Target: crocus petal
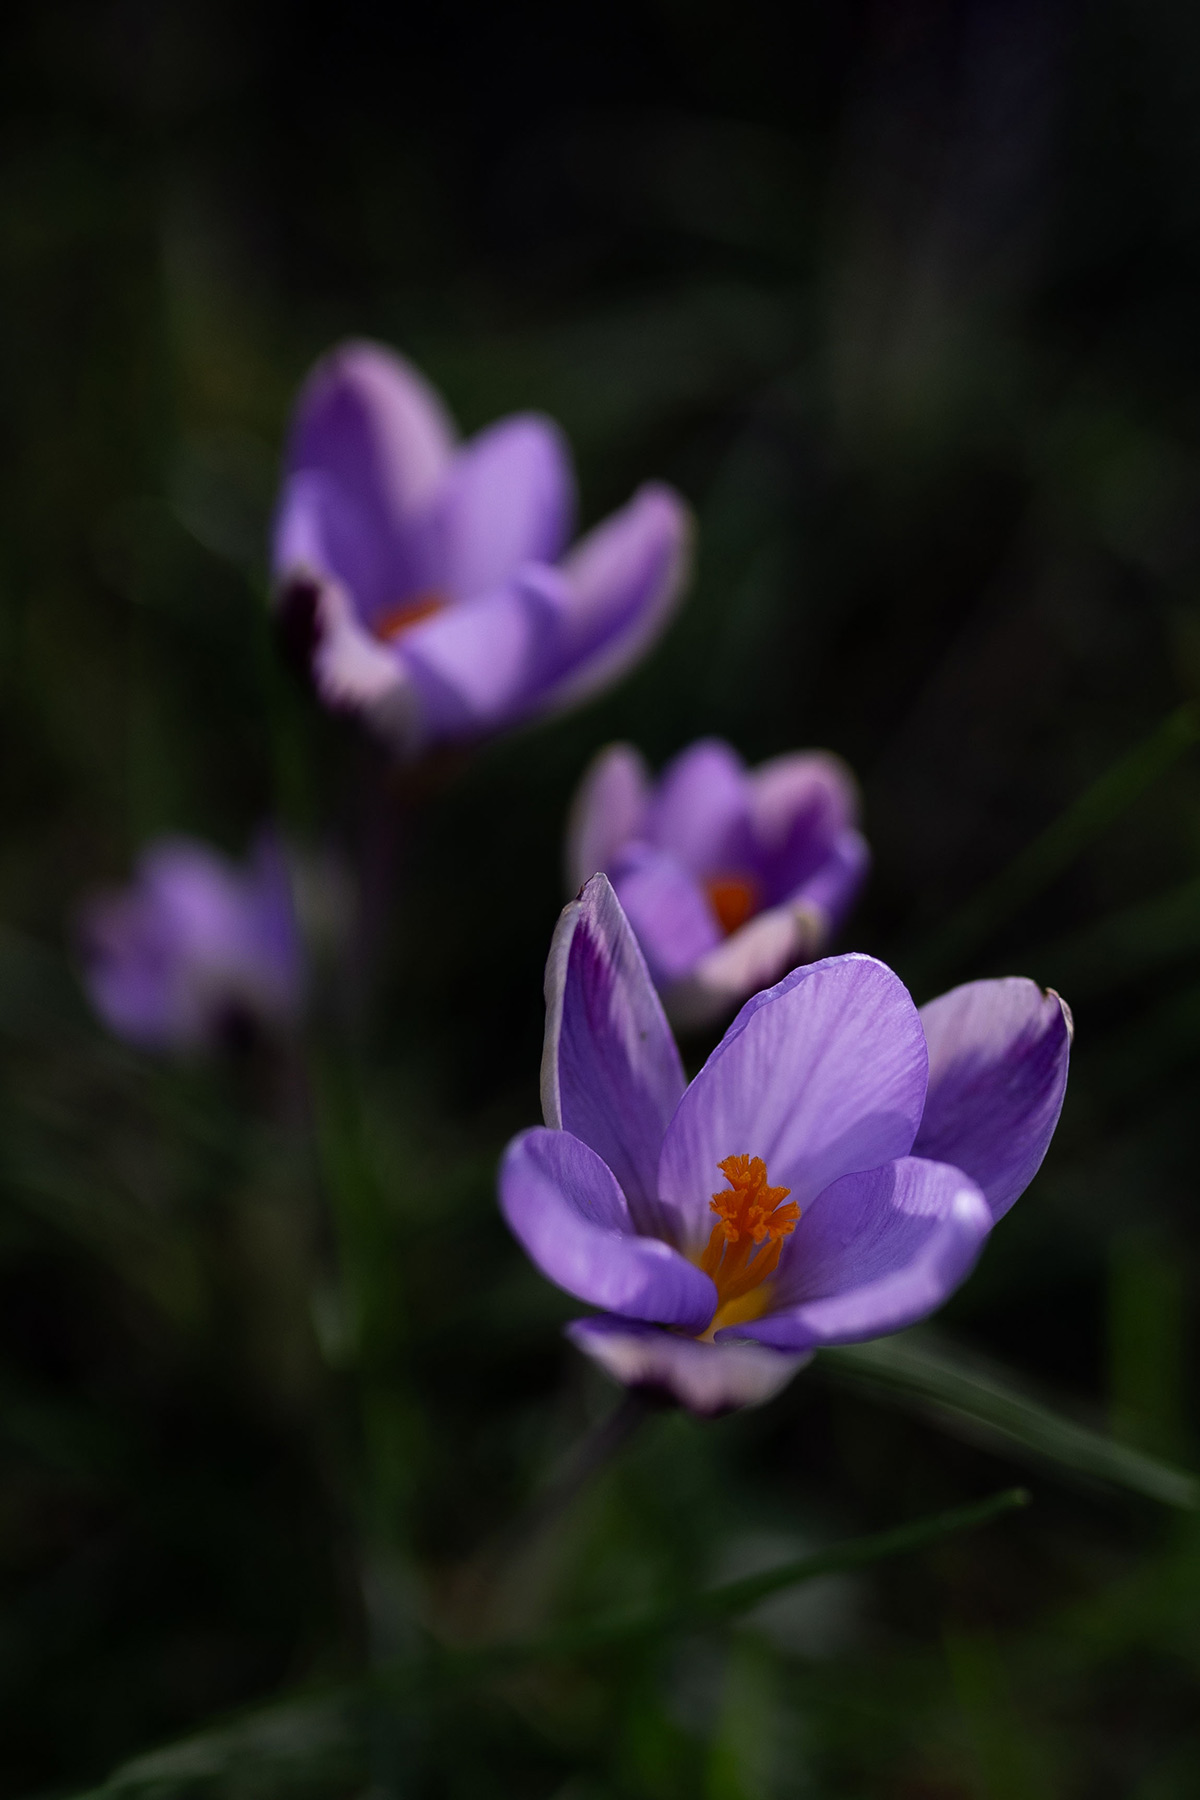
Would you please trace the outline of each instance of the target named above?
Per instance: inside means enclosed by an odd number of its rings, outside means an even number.
[[[664,988],[664,1005],[671,1022],[679,1029],[694,1030],[727,1016],[749,996],[775,982],[797,963],[814,955],[823,946],[825,934],[809,911],[788,903],[761,913],[705,953],[684,975]]]
[[[418,733],[418,696],[408,669],[392,647],[382,643],[364,628],[345,586],[339,580],[309,572],[297,572],[286,582],[277,601],[280,633],[291,660],[306,670],[320,699],[333,710],[359,715],[400,756],[414,750]]]
[[[921,1117],[927,1080],[927,1051],[916,1008],[899,978],[872,957],[849,954],[795,970],[774,987],[748,1001],[685,1094],[668,1128],[659,1167],[659,1197],[677,1218],[675,1242],[696,1249],[707,1239],[711,1221],[708,1202],[720,1179],[718,1164],[730,1155],[747,1154],[765,1159],[771,1184],[787,1186],[802,1209],[839,1176],[875,1167],[910,1151]]]
[[[996,1219],[1000,1218],[1026,1188],[1042,1162],[1059,1117],[1065,1093],[1072,1028],[1070,1010],[1053,991],[1043,993],[1031,979],[1014,977],[968,983],[926,1004],[920,1014],[929,1048],[930,1074],[925,1110],[914,1148],[918,1154],[955,1164],[978,1182]]]
[[[595,872],[609,870],[617,851],[640,833],[651,778],[644,760],[632,746],[618,742],[599,752],[585,773],[573,801],[567,829],[566,866],[568,889],[574,893]]]
[[[786,1268],[781,1262],[777,1309],[752,1324],[729,1328],[737,1335],[796,1354],[822,1345],[863,1341],[904,1328],[931,1313],[960,1285],[975,1263],[991,1228],[991,1216],[981,1191],[958,1168],[908,1156],[880,1167],[843,1177],[818,1196],[788,1242]]]
[[[323,470],[301,470],[284,483],[274,525],[273,566],[276,574],[275,595],[277,607],[287,608],[290,587],[298,581],[334,579],[343,587],[357,616],[365,624],[401,595],[408,583],[408,573],[396,539],[378,510]]]
[[[556,562],[568,539],[575,514],[575,491],[569,449],[557,425],[540,415],[521,415],[499,421],[461,447],[439,495],[432,527],[436,537],[436,565],[430,584],[455,599],[467,599],[504,586],[526,562]]]
[[[502,1161],[499,1180],[501,1206],[508,1224],[525,1251],[547,1277],[575,1297],[625,1317],[677,1325],[693,1331],[703,1330],[714,1313],[718,1297],[712,1281],[666,1242],[636,1234],[625,1199],[611,1170],[593,1150],[566,1131],[537,1129],[524,1133],[511,1143]]]
[[[662,1137],[686,1085],[679,1056],[641,952],[607,878],[600,873],[587,882],[579,899],[564,908],[552,942],[545,975],[547,1017],[541,1079],[543,1112],[547,1126],[573,1133],[603,1158],[626,1195],[637,1228],[662,1235],[655,1187]]]
[[[742,760],[727,743],[709,738],[692,745],[666,766],[648,812],[647,833],[652,842],[670,853],[697,877],[743,868],[749,859],[750,786]]]
[[[813,948],[807,953],[816,954],[829,941],[849,911],[868,873],[871,857],[869,846],[860,832],[853,828],[845,828],[839,832],[824,860],[790,896],[791,904],[796,911],[806,915],[811,923],[810,940]]]
[[[748,1343],[704,1343],[649,1326],[631,1325],[624,1320],[603,1316],[574,1321],[565,1329],[572,1342],[617,1381],[632,1389],[675,1401],[701,1417],[713,1417],[738,1408],[759,1405],[774,1397],[809,1359]]]
[[[660,988],[680,978],[721,941],[721,932],[711,905],[692,873],[675,857],[644,843],[633,842],[612,866],[613,886],[645,956],[653,980]]]
[[[451,464],[455,436],[453,424],[435,391],[409,362],[382,346],[357,340],[335,348],[316,365],[303,386],[295,410],[285,457],[285,471],[317,470],[333,477],[345,492],[354,494],[385,530],[397,534],[431,502]]]
[[[663,484],[645,484],[625,507],[581,539],[561,565],[571,590],[571,660],[560,679],[542,695],[541,710],[551,712],[571,706],[610,685],[643,655],[663,630],[680,597],[689,568],[692,530],[690,513],[680,497]]]
[[[474,737],[517,721],[532,711],[549,679],[563,665],[566,600],[562,578],[552,569],[530,564],[508,585],[492,593],[450,606],[406,630],[395,651],[410,676],[420,702],[419,732],[422,743]]]
[[[774,758],[750,772],[747,777],[752,830],[770,898],[776,901],[794,893],[823,863],[840,832],[858,824],[859,805],[857,784],[849,768],[837,756],[820,751],[787,754]]]

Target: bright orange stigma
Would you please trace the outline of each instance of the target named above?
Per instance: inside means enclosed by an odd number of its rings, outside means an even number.
[[[718,1166],[731,1185],[711,1198],[710,1210],[719,1216],[699,1264],[718,1289],[718,1307],[706,1336],[725,1326],[759,1317],[765,1308],[766,1294],[759,1290],[778,1265],[783,1239],[793,1232],[802,1214],[795,1203],[784,1204],[791,1189],[769,1187],[765,1163],[760,1157],[737,1155],[726,1158]]]
[[[738,929],[760,909],[761,899],[759,885],[752,876],[733,874],[714,876],[705,882],[705,891],[723,932],[728,936]]]
[[[440,611],[447,603],[438,593],[428,592],[384,609],[372,623],[371,629],[375,637],[384,642],[393,642],[413,626]]]

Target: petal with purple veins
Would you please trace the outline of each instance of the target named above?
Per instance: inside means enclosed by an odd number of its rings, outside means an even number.
[[[684,1076],[677,1049],[639,947],[606,876],[599,874],[588,881],[579,899],[565,907],[554,936],[546,969],[546,1030],[542,1064],[542,1102],[546,1125],[573,1133],[602,1157],[622,1187],[639,1230],[662,1234],[663,1220],[656,1201],[656,1178],[663,1135],[684,1090]]]
[[[945,1301],[972,1269],[991,1229],[991,1216],[982,1193],[959,1169],[913,1156],[842,1178],[818,1196],[788,1242],[777,1280],[773,1311],[754,1323],[729,1328],[736,1335],[795,1354],[829,1344],[858,1342],[895,1332],[927,1316]]]
[[[622,1319],[603,1316],[575,1321],[566,1328],[569,1339],[615,1380],[649,1396],[676,1402],[701,1417],[715,1417],[735,1409],[759,1405],[773,1398],[810,1358],[790,1355],[750,1343],[704,1343],[649,1326],[632,1324]]]
[[[677,1241],[695,1250],[706,1240],[711,1223],[708,1201],[716,1185],[718,1163],[732,1155],[747,1154],[765,1159],[771,1184],[791,1188],[793,1201],[804,1209],[835,1179],[908,1154],[920,1123],[927,1078],[927,1051],[916,1008],[899,978],[874,958],[849,954],[792,971],[781,983],[748,1001],[685,1094],[667,1131],[659,1171],[659,1201],[675,1213]]]
[[[968,982],[929,1003],[920,1010],[930,1055],[929,1091],[914,1149],[921,1155],[953,1163],[972,1177],[984,1192],[995,1219],[1002,1216],[1026,1188],[1042,1162],[1059,1117],[1065,1093],[1072,1029],[1069,1009],[1053,991],[1045,993],[1025,977]]]
[[[611,1170],[594,1151],[568,1132],[539,1128],[522,1134],[510,1144],[501,1164],[499,1183],[501,1206],[510,1228],[531,1259],[550,1280],[579,1299],[625,1317],[680,1326],[694,1332],[704,1330],[716,1307],[716,1291],[710,1279],[665,1242],[636,1234],[625,1198]]]

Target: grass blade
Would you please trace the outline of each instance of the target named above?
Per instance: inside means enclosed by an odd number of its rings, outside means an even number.
[[[958,1426],[966,1435],[996,1450],[1019,1453],[1040,1463],[1184,1510],[1200,1509],[1200,1479],[1061,1414],[1023,1392],[1002,1375],[960,1351],[939,1344],[929,1333],[907,1333],[869,1343],[822,1351],[821,1364],[858,1385],[888,1392],[920,1411]]]
[[[1200,738],[1200,712],[1190,703],[1178,708],[1148,737],[1109,769],[924,945],[899,961],[912,986],[922,988],[958,970],[1008,920],[1056,879]]]

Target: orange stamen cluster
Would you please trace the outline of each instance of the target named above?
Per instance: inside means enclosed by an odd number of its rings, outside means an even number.
[[[728,936],[737,930],[761,909],[761,896],[759,884],[752,876],[745,874],[725,874],[711,877],[705,883],[706,894],[723,932]]]
[[[726,1158],[718,1166],[731,1185],[711,1197],[710,1210],[719,1216],[699,1264],[717,1287],[719,1302],[710,1330],[760,1315],[761,1305],[746,1303],[746,1297],[765,1282],[778,1265],[783,1239],[795,1229],[801,1215],[796,1203],[783,1204],[792,1190],[768,1186],[766,1165],[760,1157],[737,1155]]]
[[[372,623],[371,628],[376,638],[387,643],[392,643],[413,626],[442,610],[447,602],[440,594],[429,592],[385,608]]]

